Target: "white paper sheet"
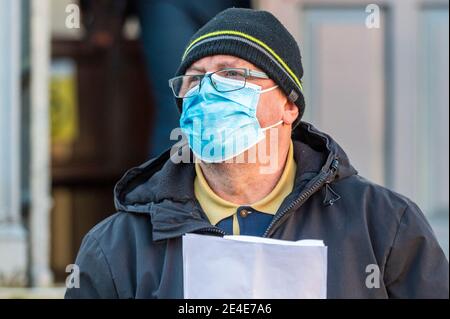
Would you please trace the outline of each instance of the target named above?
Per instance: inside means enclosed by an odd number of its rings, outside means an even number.
[[[188,299],[207,298],[219,299],[224,298],[248,299],[307,298],[313,298],[322,299],[326,298],[327,268],[327,247],[319,240],[303,240],[295,242],[248,236],[229,236],[221,237],[187,234],[183,236],[183,259],[184,297]]]

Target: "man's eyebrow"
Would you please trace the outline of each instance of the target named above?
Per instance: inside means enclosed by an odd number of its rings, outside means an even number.
[[[237,68],[241,66],[236,66],[236,64],[235,63],[231,63],[227,61],[223,61],[225,62],[220,62],[216,65],[218,70],[225,68]],[[187,69],[187,72],[192,71],[196,71],[201,73],[205,73],[205,69],[202,67],[201,67],[192,66]]]
[[[225,62],[221,62],[217,64],[218,68],[218,69],[227,68],[235,68],[239,67],[238,65],[237,67],[235,63],[231,63],[227,61],[223,61]],[[232,62],[234,62],[233,60]]]
[[[188,68],[187,71],[191,71],[204,72],[204,68],[200,67],[192,66]]]

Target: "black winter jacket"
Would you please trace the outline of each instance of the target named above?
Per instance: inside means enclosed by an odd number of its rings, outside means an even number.
[[[449,298],[448,280],[449,264],[422,212],[412,201],[394,192],[373,183],[358,175],[341,147],[329,136],[319,131],[306,122],[302,122],[293,133],[294,155],[297,165],[296,181],[293,191],[284,201],[265,234],[266,237],[293,241],[304,239],[322,239],[328,247],[328,267],[327,290],[328,298]],[[128,171],[115,187],[115,202],[117,213],[98,224],[85,236],[76,261],[80,271],[80,288],[67,289],[65,298],[183,298],[183,292],[181,236],[186,233],[199,233],[223,236],[222,231],[210,224],[194,195],[193,182],[195,175],[194,164],[182,163],[176,164],[169,160],[170,155],[168,151],[157,158]],[[377,289],[375,284],[367,286],[366,282],[373,269],[371,265],[378,265],[381,279]]]

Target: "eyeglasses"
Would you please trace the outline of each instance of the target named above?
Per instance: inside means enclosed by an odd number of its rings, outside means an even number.
[[[200,90],[202,81],[205,77],[209,78],[214,88],[219,92],[229,92],[239,90],[246,86],[247,81],[251,82],[251,78],[266,79],[270,78],[262,71],[251,70],[246,68],[226,68],[213,72],[204,74],[192,75],[186,75],[175,77],[169,80],[169,85],[172,90],[175,97],[178,98],[187,98],[192,97],[198,94]],[[235,80],[242,86],[235,87],[232,89],[228,86],[223,85],[221,81],[214,81],[218,77]],[[196,86],[197,88],[193,90]]]

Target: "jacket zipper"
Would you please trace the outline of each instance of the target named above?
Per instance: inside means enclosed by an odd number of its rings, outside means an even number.
[[[296,206],[300,207],[306,200],[322,186],[324,182],[326,182],[330,177],[334,176],[337,170],[339,163],[337,159],[333,159],[331,166],[331,169],[327,172],[321,173],[323,174],[309,189],[305,191],[283,211],[279,214],[275,216],[263,235],[263,237],[268,237],[270,232],[274,227],[277,222],[288,213]]]
[[[203,228],[195,231],[195,233],[211,233],[218,234],[225,237],[226,233],[217,227],[213,226],[211,227]]]

